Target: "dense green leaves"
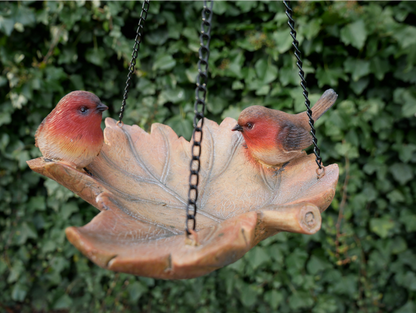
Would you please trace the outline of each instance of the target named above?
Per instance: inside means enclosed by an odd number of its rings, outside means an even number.
[[[341,29],[340,35],[341,37],[341,41],[345,43],[346,45],[350,44],[354,47],[358,49],[361,49],[364,45],[365,41],[367,37],[367,33],[365,24],[363,20],[360,19],[356,21],[347,25]]]
[[[82,226],[92,219],[96,210],[53,181],[42,178],[27,169],[26,160],[40,156],[33,137],[37,127],[63,95],[73,90],[83,89],[95,92],[110,109],[104,116],[116,117],[120,107],[141,5],[136,2],[74,2],[2,2],[0,9],[0,271],[0,312],[190,312],[383,312],[406,313],[415,312],[416,280],[416,214],[414,206],[416,198],[416,94],[414,87],[416,80],[416,6],[414,2],[299,2],[293,5],[296,28],[312,104],[327,88],[334,88],[339,94],[338,102],[316,124],[319,143],[325,164],[338,163],[340,167],[340,183],[332,206],[324,213],[322,230],[313,236],[281,233],[261,243],[240,260],[205,277],[184,281],[161,281],[110,272],[97,267],[80,254],[65,238],[64,229],[71,225]],[[215,2],[209,70],[207,116],[219,122],[227,116],[237,118],[241,110],[251,105],[263,105],[293,113],[303,111],[304,105],[284,8],[280,2],[243,1],[229,2]],[[199,43],[198,35],[202,3],[160,2],[151,2],[134,78],[127,104],[124,122],[138,125],[148,130],[154,122],[167,123],[180,135],[190,138],[192,131],[193,105]]]

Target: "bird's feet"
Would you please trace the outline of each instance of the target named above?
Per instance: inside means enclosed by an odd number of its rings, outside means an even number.
[[[246,149],[248,149],[248,147],[246,143],[243,143],[242,146]]]
[[[46,162],[54,162],[54,160],[47,158],[44,157],[43,160]]]
[[[285,170],[283,169],[288,165],[290,161],[289,161],[285,163],[278,169],[276,169],[273,175],[274,176],[276,176]]]

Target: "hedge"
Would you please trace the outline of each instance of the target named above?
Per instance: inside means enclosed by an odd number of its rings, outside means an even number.
[[[24,2],[2,2],[0,6],[0,279],[0,312],[246,312],[384,312],[405,313],[416,312],[416,213],[414,207],[416,196],[416,89],[416,2],[294,2],[294,14],[312,103],[329,87],[339,94],[338,103],[317,122],[317,135],[325,164],[338,163],[341,173],[335,200],[323,215],[322,229],[313,236],[282,233],[262,242],[239,261],[204,277],[183,281],[163,281],[107,271],[94,265],[66,240],[63,230],[69,226],[83,226],[95,216],[96,210],[63,187],[30,171],[25,161],[41,156],[34,144],[34,134],[39,124],[64,94],[80,88],[94,92],[111,108],[104,115],[116,118],[119,111],[137,23],[141,8],[141,2],[47,2],[28,1]],[[226,116],[237,117],[240,111],[250,105],[262,105],[294,113],[304,109],[284,8],[281,2],[245,2],[215,2],[211,46],[207,117],[219,122]],[[148,129],[153,122],[169,124],[179,135],[189,138],[192,130],[193,103],[202,2],[163,2],[151,1],[133,87],[128,100],[124,122]]]

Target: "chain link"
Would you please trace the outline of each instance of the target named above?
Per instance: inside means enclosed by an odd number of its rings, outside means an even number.
[[[201,145],[203,136],[204,114],[206,104],[205,102],[207,90],[208,71],[209,47],[211,36],[211,27],[213,0],[204,1],[202,15],[198,69],[198,73],[196,85],[194,109],[195,114],[193,122],[194,129],[192,137],[193,140],[191,154],[192,152],[192,158],[190,164],[189,189],[188,194],[188,203],[186,209],[186,222],[185,226],[186,234],[188,237],[190,233],[189,223],[192,219],[193,223],[191,229],[195,231],[196,227],[197,201],[198,197],[199,172],[200,170],[200,158],[202,150],[202,145]]]
[[[310,107],[310,102],[308,98],[308,92],[306,89],[307,85],[304,76],[304,72],[302,69],[302,62],[300,58],[301,54],[299,47],[299,43],[296,39],[295,22],[292,16],[293,12],[289,5],[291,1],[282,1],[286,8],[286,14],[288,18],[288,24],[290,28],[290,34],[293,40],[294,54],[297,60],[297,66],[299,69],[299,75],[301,79],[301,83],[300,84],[303,89],[303,95],[305,99],[305,105],[307,109],[307,114],[309,118],[309,124],[311,128],[311,133],[313,138],[314,152],[316,159],[316,163],[319,167],[319,171],[323,169],[322,159],[320,155],[320,150],[317,145],[318,141],[315,134],[314,121],[312,117],[312,111]]]
[[[127,76],[126,85],[124,92],[121,109],[120,110],[119,119],[118,123],[122,123],[122,121],[126,104],[126,100],[127,100],[130,87],[130,82],[135,69],[136,61],[138,53],[142,39],[142,33],[147,16],[148,13],[150,0],[145,0],[143,3],[141,12],[136,33],[135,42],[133,47],[132,58],[129,67],[129,71]]]

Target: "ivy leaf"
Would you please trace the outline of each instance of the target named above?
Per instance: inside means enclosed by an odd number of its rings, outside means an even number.
[[[316,37],[318,34],[321,28],[322,19],[312,19],[307,25],[304,30],[304,32],[306,39],[310,40]]]
[[[258,60],[255,66],[257,76],[261,81],[264,85],[270,83],[276,79],[277,75],[277,68],[271,64],[268,64],[267,60],[261,59],[259,60]]]
[[[241,283],[240,288],[240,299],[244,306],[249,307],[250,307],[256,303],[257,298],[257,294],[255,290],[254,291],[254,286],[249,284],[243,283]]]
[[[153,65],[153,70],[169,70],[173,68],[176,64],[176,62],[171,55],[163,54],[162,54],[157,57]]]
[[[350,44],[355,47],[355,48],[360,49],[364,46],[365,41],[367,37],[367,33],[364,21],[360,19],[353,23],[349,24],[343,28],[342,28],[340,33],[341,37],[341,41],[348,45],[349,44]]]
[[[270,259],[270,257],[262,247],[256,246],[249,254],[249,261],[253,268],[255,269],[259,267],[264,263],[268,262]]]
[[[239,53],[235,53],[237,54],[231,56],[222,74],[222,76],[226,76],[235,77],[239,79],[243,78],[242,71],[244,61],[244,57],[242,53],[241,52]]]
[[[390,68],[389,63],[386,59],[382,59],[378,57],[375,57],[371,59],[370,64],[370,69],[373,74],[374,72],[374,74],[378,80],[382,80],[384,78],[385,74],[389,72]]]
[[[27,286],[24,285],[20,283],[16,283],[18,284],[15,284],[12,290],[11,298],[16,301],[23,302],[26,297],[28,289]]]
[[[1,30],[7,35],[5,36],[10,36],[14,28],[14,20],[11,18],[6,18],[2,16],[0,16],[0,30]]]
[[[294,293],[289,296],[289,305],[292,310],[306,309],[311,307],[312,306],[314,302],[310,294],[305,292],[299,291],[295,293]]]
[[[312,312],[315,313],[334,313],[338,312],[338,307],[337,303],[339,303],[337,299],[333,296],[327,295],[319,295],[318,298],[317,303],[314,307]]]
[[[353,74],[352,75],[352,77],[353,81],[357,81],[362,77],[367,76],[370,72],[370,64],[368,61],[364,60],[349,58],[344,62],[344,66],[345,72]]]
[[[226,12],[228,8],[228,4],[226,2],[220,1],[213,5],[213,12],[217,15],[221,15],[225,12]]]
[[[405,210],[401,212],[399,221],[405,225],[407,233],[408,232],[415,232],[416,230],[416,214],[412,214],[407,210]]]
[[[146,42],[152,45],[162,45],[166,42],[169,37],[169,32],[168,32],[164,30],[154,30],[156,31],[149,32],[148,31],[144,37]]]
[[[186,76],[189,82],[194,83],[196,82],[197,74],[198,76],[198,71],[195,69],[188,69],[185,71],[186,75]]]
[[[281,32],[274,32],[273,35],[273,39],[275,40],[277,49],[279,53],[283,53],[287,51],[291,48],[292,44],[292,39],[289,33],[290,32],[285,32],[279,31]]]
[[[255,8],[258,4],[256,1],[239,1],[235,3],[237,7],[239,7],[243,13],[249,12],[250,10]]]
[[[286,86],[290,84],[293,85],[297,86],[299,83],[300,79],[298,73],[296,69],[291,67],[284,67],[286,68],[282,68],[279,73],[279,79],[282,84],[282,86]]]
[[[207,107],[209,111],[215,114],[219,114],[219,113],[223,112],[224,108],[228,107],[227,106],[227,104],[226,100],[221,97],[219,97],[213,96],[215,97],[210,97],[210,98],[207,104]]]
[[[416,309],[416,305],[411,301],[409,300],[407,303],[397,310],[393,312],[395,313],[414,313]]]
[[[78,212],[78,207],[74,202],[70,202],[63,205],[61,210],[62,218],[65,220],[69,218],[73,213]]]
[[[327,269],[331,268],[330,264],[326,261],[322,259],[317,257],[318,256],[313,255],[309,261],[307,265],[308,272],[314,275],[315,275],[324,270]]]
[[[20,226],[18,233],[17,231],[18,237],[17,242],[19,243],[17,244],[22,244],[26,242],[29,238],[35,239],[37,238],[37,234],[35,230],[25,222],[23,222]]]
[[[416,274],[413,272],[409,271],[407,272],[396,276],[396,282],[400,285],[407,288],[408,289],[414,291],[416,291]]]
[[[148,291],[148,290],[147,286],[144,285],[139,282],[136,281],[128,286],[127,290],[129,294],[130,298],[130,301],[133,303],[137,303],[137,302],[142,295],[144,293]]]
[[[360,95],[366,89],[370,82],[369,78],[367,77],[362,77],[356,81],[352,81],[350,84],[351,89],[353,90],[355,94]]]
[[[371,231],[375,233],[382,238],[387,238],[390,230],[393,229],[394,225],[394,221],[390,218],[386,216],[379,218],[374,218],[370,219],[370,227]]]
[[[399,43],[402,49],[404,49],[416,43],[416,27],[408,25],[400,25],[399,29],[395,30],[393,34],[393,36]]]
[[[403,202],[405,201],[405,197],[403,195],[400,191],[396,189],[387,194],[387,197],[393,205],[395,203]]]
[[[16,260],[11,269],[7,280],[8,283],[12,283],[18,280],[21,274],[24,273],[25,269],[24,265],[22,261],[18,259],[19,260]]]
[[[106,54],[103,48],[99,47],[100,48],[88,49],[85,56],[87,60],[88,61],[98,66],[104,65],[103,64],[105,57],[106,59]]]
[[[338,293],[338,294],[347,296],[353,298],[355,298],[358,294],[356,286],[358,281],[358,277],[352,274],[348,274],[348,275],[343,276],[333,282],[333,286],[334,292]]]
[[[170,89],[162,91],[162,92],[159,97],[159,99],[158,101],[162,104],[166,103],[167,102],[178,103],[184,100],[185,98],[185,93],[183,89],[179,88],[175,89]]]
[[[390,167],[390,171],[395,179],[397,181],[403,185],[404,185],[414,177],[414,175],[411,166],[407,164],[403,163],[395,163]]]
[[[416,116],[416,97],[409,91],[407,91],[403,93],[403,101],[404,101],[402,109],[402,113],[404,117],[409,117]]]
[[[333,87],[338,86],[338,79],[342,79],[346,81],[349,79],[342,68],[326,68],[324,69],[319,67],[316,72],[316,76],[318,80],[318,84],[320,88],[324,87],[325,86],[329,86]]]
[[[57,299],[53,306],[53,309],[56,310],[68,309],[71,308],[72,302],[73,302],[71,298],[70,298],[68,294],[63,294],[62,296]]]
[[[225,119],[226,117],[230,117],[236,119],[234,120],[238,120],[238,118],[241,112],[241,109],[235,106],[230,105],[228,108],[223,111],[222,118]]]
[[[193,128],[192,120],[184,119],[181,115],[177,115],[173,117],[166,121],[166,124],[170,126],[179,136],[183,136],[185,138],[190,138],[192,134]]]
[[[284,298],[283,294],[273,289],[274,290],[267,291],[264,297],[265,299],[274,310],[276,310],[280,303],[283,302]]]

